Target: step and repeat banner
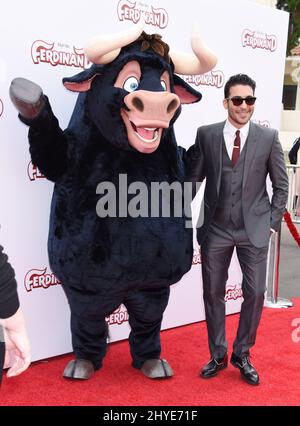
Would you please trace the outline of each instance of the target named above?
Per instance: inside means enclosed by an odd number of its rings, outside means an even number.
[[[172,49],[191,52],[190,39],[192,26],[196,25],[206,43],[218,56],[218,62],[213,70],[205,75],[185,76],[185,80],[204,95],[201,102],[194,105],[183,106],[181,115],[174,126],[178,144],[186,148],[193,144],[198,126],[226,119],[226,113],[222,104],[225,82],[232,74],[247,73],[257,82],[257,103],[253,119],[264,126],[279,128],[288,21],[288,14],[253,2],[240,0],[190,0],[186,1],[160,0],[138,1],[120,0],[52,1],[48,3],[32,0],[23,1],[11,0],[1,7],[0,68],[0,224],[0,242],[5,248],[16,271],[21,302],[25,314],[35,360],[72,351],[69,327],[69,309],[59,281],[50,270],[47,255],[47,240],[50,206],[53,187],[33,165],[29,157],[27,136],[28,128],[18,120],[17,113],[9,99],[8,91],[11,80],[16,77],[25,77],[38,83],[49,97],[54,113],[59,118],[61,129],[67,127],[77,95],[64,89],[61,81],[63,77],[75,75],[90,66],[85,57],[82,48],[88,39],[97,34],[124,30],[145,20],[145,31],[149,33],[159,33]],[[169,328],[206,319],[202,298],[201,259],[199,248],[194,237],[194,256],[192,268],[179,283],[172,286],[170,302],[164,316],[163,329]],[[230,267],[226,293],[227,313],[239,312],[242,300],[241,273],[235,254]],[[111,342],[128,337],[128,315],[123,305],[107,319],[110,326]],[[203,184],[193,205],[194,217],[198,216],[204,188]],[[146,263],[147,259],[139,259]]]

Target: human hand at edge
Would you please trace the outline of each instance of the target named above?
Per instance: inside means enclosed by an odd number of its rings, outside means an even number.
[[[19,308],[15,314],[8,318],[0,320],[4,330],[5,350],[5,357],[4,368],[10,367],[7,372],[7,377],[11,377],[19,375],[27,369],[31,362],[31,353],[29,341],[26,330],[25,325],[24,317],[21,309]]]

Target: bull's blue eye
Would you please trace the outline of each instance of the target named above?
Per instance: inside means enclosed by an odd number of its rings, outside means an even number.
[[[128,78],[127,78],[123,85],[123,87],[126,91],[131,92],[136,91],[139,85],[139,82],[137,78],[133,76],[132,76]]]
[[[167,86],[165,81],[163,80],[161,80],[161,85],[164,91],[168,90],[167,89]]]

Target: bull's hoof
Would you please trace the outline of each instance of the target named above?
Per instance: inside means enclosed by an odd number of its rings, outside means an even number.
[[[71,360],[67,365],[63,373],[63,377],[70,379],[82,380],[86,380],[93,376],[94,372],[95,372],[94,367],[91,361],[82,359],[74,359],[76,360]]]
[[[153,379],[162,379],[171,377],[174,375],[173,371],[171,367],[167,361],[163,359],[149,359],[151,360],[146,360],[143,364],[141,368],[142,373],[147,377]]]
[[[40,86],[29,80],[22,78],[15,78],[11,83],[9,91],[10,96],[11,100],[21,115],[25,118],[30,119],[34,119],[40,113],[44,106],[45,102],[45,98],[42,90]]]

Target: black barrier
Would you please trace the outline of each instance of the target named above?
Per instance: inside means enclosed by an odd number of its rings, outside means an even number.
[[[284,415],[286,421],[292,421],[299,417],[299,407],[290,407],[236,406],[163,406],[159,407],[149,406],[113,406],[109,407],[99,406],[80,407],[76,406],[72,407],[52,407],[0,407],[0,417],[7,418],[11,422],[18,420],[22,421],[27,420],[33,425],[43,423],[47,417],[47,422],[53,423],[62,422],[88,425],[126,425],[153,424],[158,421],[161,424],[187,424],[204,425],[210,423],[223,423],[226,419],[230,424],[237,415],[240,418],[249,417],[253,421],[269,422],[281,415]]]

